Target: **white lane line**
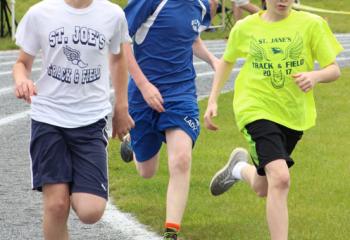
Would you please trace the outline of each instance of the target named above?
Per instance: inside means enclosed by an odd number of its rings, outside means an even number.
[[[5,72],[0,72],[0,76],[11,75],[12,73],[12,71],[3,71]],[[33,67],[32,72],[36,72],[41,70],[41,68],[34,68]]]
[[[1,88],[0,91],[0,96],[3,95],[11,93],[13,91],[13,87],[4,87],[6,88]]]
[[[22,112],[21,112],[7,116],[8,117],[2,118],[0,120],[0,127],[16,121],[27,117],[30,111],[31,110],[27,110]]]
[[[197,74],[197,78],[200,77],[205,77],[214,75],[214,71],[207,71],[209,72],[205,72]],[[234,68],[231,73],[231,74],[234,73],[238,73],[241,69],[242,68]]]
[[[117,207],[113,205],[109,200],[107,203],[106,209],[102,217],[101,221],[108,223],[112,228],[118,232],[120,232],[124,235],[129,236],[133,236],[132,239],[135,240],[161,240],[161,237],[155,233],[146,228],[148,227],[138,222],[130,213],[126,213],[119,211]]]
[[[13,49],[15,50],[8,50],[0,51],[0,57],[3,53],[4,55],[9,54],[17,53],[20,51],[17,49]]]
[[[350,57],[338,57],[337,59],[336,57],[337,62],[344,61],[349,61],[350,59]]]
[[[0,66],[3,66],[14,65],[16,61],[10,61],[6,62],[0,62]],[[42,59],[40,58],[36,59],[35,60],[33,63],[34,64],[42,63]]]
[[[6,60],[4,59],[8,60],[12,60],[15,61],[16,60],[18,56],[16,55],[7,55],[3,56],[0,56],[1,61],[2,60]]]

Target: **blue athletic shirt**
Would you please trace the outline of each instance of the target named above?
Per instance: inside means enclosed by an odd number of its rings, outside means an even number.
[[[156,86],[160,91],[165,102],[189,100],[196,100],[196,94],[195,79],[196,75],[193,64],[193,55],[192,46],[194,42],[198,37],[200,32],[207,28],[210,23],[210,9],[208,0],[131,0],[124,10],[126,15],[129,27],[129,33],[133,40],[134,55],[141,69],[150,82]],[[130,106],[147,106],[143,98],[132,77],[130,77],[129,88],[128,93]]]

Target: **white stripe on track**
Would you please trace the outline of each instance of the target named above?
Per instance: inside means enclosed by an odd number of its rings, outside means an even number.
[[[6,62],[0,62],[0,66],[5,66],[14,65],[16,61],[10,61]],[[35,58],[35,62],[34,60],[33,65],[39,63],[43,62],[42,61],[42,59],[40,58],[36,59]]]
[[[0,91],[0,96],[3,95],[11,93],[13,91],[13,87],[4,87],[6,88],[1,88]]]
[[[0,72],[0,76],[11,75],[12,73],[12,71],[3,71],[5,72]],[[33,67],[32,72],[36,72],[41,70],[41,68],[34,68]]]
[[[21,112],[7,116],[8,117],[2,118],[0,120],[0,127],[11,123],[24,118],[28,116],[30,111],[28,110]]]
[[[148,227],[138,222],[131,214],[122,212],[117,209],[109,200],[107,203],[106,209],[103,216],[101,220],[106,223],[107,223],[114,229],[119,232],[122,232],[122,234],[128,236],[132,236],[132,240],[161,240],[161,237],[155,233],[146,228]]]

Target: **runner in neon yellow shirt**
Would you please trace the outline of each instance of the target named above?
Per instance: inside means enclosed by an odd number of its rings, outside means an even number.
[[[335,61],[337,56],[343,49],[334,36],[326,23],[321,17],[309,13],[290,10],[294,0],[267,0],[267,10],[250,16],[238,22],[231,31],[226,50],[215,75],[213,85],[204,117],[206,127],[211,130],[218,130],[217,126],[212,122],[212,118],[217,116],[217,101],[220,91],[228,79],[237,58],[245,58],[246,61],[236,80],[235,85],[233,107],[237,124],[249,143],[251,156],[255,167],[247,163],[249,156],[248,152],[242,148],[235,149],[232,153],[227,164],[215,174],[210,185],[212,195],[218,195],[224,193],[235,183],[239,180],[243,180],[248,183],[257,194],[262,197],[267,197],[267,218],[270,234],[272,240],[288,240],[288,219],[287,198],[289,190],[290,180],[289,169],[294,163],[290,156],[297,143],[301,139],[303,131],[315,125],[316,113],[313,94],[313,89],[317,83],[324,83],[336,80],[340,75],[340,70]],[[314,61],[318,62],[321,70],[314,70]]]

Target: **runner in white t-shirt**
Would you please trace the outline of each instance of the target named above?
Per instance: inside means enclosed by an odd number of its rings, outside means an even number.
[[[127,24],[123,10],[117,5],[105,0],[44,0],[30,8],[19,25],[16,36],[16,43],[21,49],[18,59],[14,67],[14,75],[16,96],[31,104],[31,135],[30,148],[32,179],[32,188],[43,192],[44,217],[43,226],[45,239],[68,239],[67,220],[71,205],[81,221],[88,224],[94,223],[100,219],[104,211],[108,195],[107,146],[106,117],[112,110],[109,100],[110,94],[110,75],[115,91],[115,100],[112,138],[118,135],[120,139],[135,125],[128,113],[127,90],[127,60],[120,45],[130,41]],[[41,76],[33,82],[30,78],[33,61],[38,52],[42,55],[43,62]]]

